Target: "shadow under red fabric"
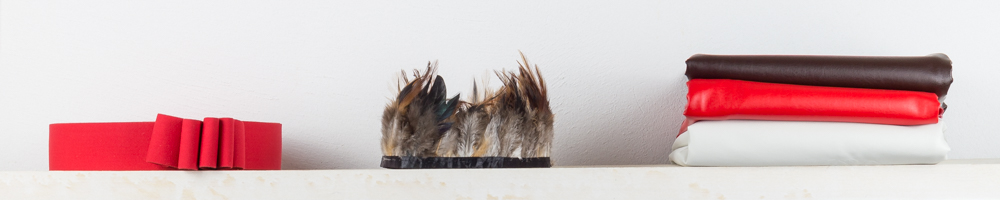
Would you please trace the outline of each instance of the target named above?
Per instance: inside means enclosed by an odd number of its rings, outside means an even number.
[[[939,100],[934,93],[896,90],[849,88],[767,83],[724,79],[693,79],[688,82],[688,104],[684,114],[687,118],[682,127],[681,133],[689,125],[699,120],[724,120],[735,119],[793,121],[817,121],[866,123],[900,125],[917,125],[937,123],[941,112]]]

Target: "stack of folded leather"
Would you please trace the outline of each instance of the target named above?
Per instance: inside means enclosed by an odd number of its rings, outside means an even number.
[[[944,160],[949,149],[943,135],[946,126],[939,120],[947,106],[942,103],[952,81],[950,59],[943,54],[906,57],[772,55],[699,55],[687,59],[688,102],[685,112],[686,119],[672,147],[671,161],[682,166],[757,166],[934,164]]]

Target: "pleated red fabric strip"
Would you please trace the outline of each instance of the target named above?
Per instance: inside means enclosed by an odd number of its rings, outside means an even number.
[[[155,122],[95,123],[50,124],[50,170],[160,170],[235,169],[258,170],[281,170],[281,123],[247,122],[225,118],[221,120],[214,118],[206,118],[204,123],[197,120],[184,119],[160,114]],[[232,142],[228,144],[219,138],[226,138]]]

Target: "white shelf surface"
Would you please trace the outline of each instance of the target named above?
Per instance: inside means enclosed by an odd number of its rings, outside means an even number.
[[[458,169],[402,170],[373,169],[353,170],[217,171],[44,171],[0,172],[0,199],[393,199],[397,200],[408,199],[845,199],[1000,199],[1000,159],[984,160],[952,160],[936,165],[856,166],[764,167],[680,167],[672,165],[644,166],[606,166],[560,167],[545,169]]]

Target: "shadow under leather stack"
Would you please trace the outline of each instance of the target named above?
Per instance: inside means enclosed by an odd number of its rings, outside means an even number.
[[[699,54],[687,59],[688,103],[684,114],[686,118],[669,156],[671,161],[682,166],[756,166],[934,164],[944,160],[950,149],[944,139],[945,124],[939,121],[946,107],[943,101],[952,81],[950,59],[943,54],[905,57],[868,56],[770,55],[707,55]]]

